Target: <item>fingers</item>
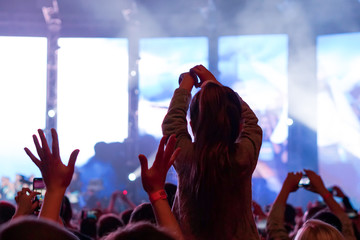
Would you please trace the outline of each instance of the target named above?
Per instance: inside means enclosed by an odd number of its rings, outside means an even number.
[[[41,165],[41,161],[35,157],[32,153],[28,148],[24,148],[24,149],[26,153],[35,164],[40,170]]]
[[[44,133],[43,130],[39,129],[38,130],[38,134],[39,134],[42,146],[43,154],[46,156],[50,156],[51,154],[46,138]],[[42,157],[39,154],[40,158]]]
[[[145,173],[148,169],[148,161],[145,155],[141,154],[138,157],[140,162],[141,168],[141,173]]]
[[[44,154],[42,148],[39,143],[38,139],[36,135],[31,136],[33,137],[33,140],[38,154],[40,158],[40,159],[44,159]]]
[[[52,138],[52,152],[54,156],[55,157],[59,159],[60,159],[59,149],[58,136],[56,131],[53,127],[51,130]]]
[[[79,149],[75,149],[77,150],[74,150],[71,154],[69,159],[68,166],[69,167],[72,169],[74,169],[77,158],[78,155],[80,150]]]
[[[181,150],[180,148],[177,148],[173,154],[172,155],[169,161],[167,166],[167,170],[171,167],[179,154]]]
[[[153,165],[156,165],[160,163],[161,161],[162,163],[164,150],[165,143],[167,139],[167,136],[163,136],[161,139],[159,144],[157,153]]]
[[[164,159],[166,163],[167,162],[171,159],[171,157],[174,152],[176,142],[176,138],[174,134],[173,135],[172,134],[168,140],[165,150],[164,156],[163,159]]]

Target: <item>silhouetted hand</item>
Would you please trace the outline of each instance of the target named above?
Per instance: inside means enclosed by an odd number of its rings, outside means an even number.
[[[298,184],[300,180],[302,177],[302,173],[300,172],[289,172],[283,184],[283,188],[284,188],[289,192],[294,192],[298,190]]]
[[[22,188],[22,190],[18,192],[16,197],[15,198],[16,204],[17,202],[17,207],[16,212],[13,218],[15,218],[19,216],[28,215],[32,214],[37,207],[39,207],[39,201],[34,201],[35,196],[41,193],[31,191],[29,188]]]
[[[165,136],[161,139],[156,156],[154,163],[150,169],[148,167],[148,162],[147,158],[143,155],[139,155],[139,158],[141,166],[141,174],[142,182],[144,190],[148,193],[156,192],[156,191],[164,189],[165,182],[167,173],[169,169],[179,154],[180,148],[175,149],[175,145],[176,141],[175,135],[171,135],[164,150],[164,148],[167,137]]]
[[[346,197],[346,196],[341,189],[341,188],[335,185],[335,186],[332,187],[332,192],[333,196],[341,197],[342,198]]]
[[[220,82],[218,82],[214,75],[207,69],[202,65],[196,65],[196,66],[190,69],[190,72],[193,76],[194,74],[198,76],[200,80],[200,86],[203,86],[203,82],[204,83],[208,81],[211,81],[216,83],[220,85],[221,85]]]
[[[58,138],[57,133],[55,129],[51,129],[52,139],[52,152],[51,152],[46,139],[43,131],[39,129],[38,132],[40,137],[41,143],[41,147],[40,145],[37,136],[33,134],[33,140],[38,154],[40,159],[36,158],[28,148],[24,148],[26,153],[37,166],[40,169],[47,191],[51,191],[66,190],[70,183],[74,172],[74,167],[77,157],[79,150],[74,150],[71,155],[67,166],[63,164],[60,157],[59,150]]]
[[[313,171],[311,170],[304,170],[307,176],[309,177],[310,181],[310,186],[304,189],[320,194],[322,196],[328,192],[323,182],[322,178]]]

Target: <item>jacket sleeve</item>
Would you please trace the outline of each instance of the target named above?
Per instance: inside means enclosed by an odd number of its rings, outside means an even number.
[[[169,107],[168,111],[163,121],[162,125],[162,129],[163,135],[169,136],[175,134],[177,139],[176,146],[182,148],[181,155],[188,149],[192,147],[192,139],[188,131],[187,119],[186,118],[189,105],[191,98],[191,94],[186,90],[178,87],[175,91],[171,101]],[[175,162],[175,167],[177,166],[177,162]]]
[[[258,119],[255,114],[246,102],[241,99],[241,97],[239,97],[241,102],[242,110],[243,127],[242,131],[240,135],[240,141],[241,145],[245,145],[248,150],[249,158],[255,160],[251,163],[251,167],[253,171],[254,170],[256,166],[262,142],[262,130],[260,126],[258,124]]]

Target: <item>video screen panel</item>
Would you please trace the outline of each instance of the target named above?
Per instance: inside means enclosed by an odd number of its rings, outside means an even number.
[[[248,103],[259,119],[259,124],[263,130],[263,142],[260,152],[258,164],[253,176],[253,199],[263,206],[273,202],[282,185],[282,183],[287,173],[287,160],[288,116],[287,112],[288,98],[288,93],[287,89],[288,83],[287,71],[288,53],[288,39],[287,35],[251,35],[249,36],[224,36],[219,39],[219,58],[220,82],[232,88]]]
[[[0,105],[1,119],[0,130],[1,134],[0,141],[0,175],[2,184],[0,194],[0,199],[13,200],[16,192],[23,186],[29,186],[29,178],[36,176],[41,176],[40,172],[24,151],[24,147],[28,147],[34,152],[36,152],[33,141],[32,135],[37,133],[37,129],[41,129],[45,128],[46,101],[46,73],[47,51],[47,42],[46,38],[34,37],[0,37],[0,64],[1,68],[0,75]]]
[[[360,208],[360,187],[357,183],[360,179],[360,81],[360,33],[351,33],[349,34],[326,35],[318,37],[317,42],[317,59],[318,69],[317,73],[318,83],[318,132],[317,136],[318,145],[319,171],[327,187],[338,185],[349,198],[354,207]]]
[[[77,162],[77,166],[83,166],[94,154],[94,147],[97,142],[121,142],[127,137],[128,131],[128,45],[127,39],[111,38],[62,38],[58,40],[60,48],[58,52],[58,133],[62,146],[61,153],[67,158],[73,149],[77,148],[81,149]]]

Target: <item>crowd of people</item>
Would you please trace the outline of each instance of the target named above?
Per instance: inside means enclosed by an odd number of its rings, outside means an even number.
[[[46,189],[43,201],[38,200],[39,193],[23,185],[14,195],[15,204],[5,201],[0,201],[0,239],[100,239],[104,240],[151,239],[181,240],[230,239],[295,239],[299,240],[310,239],[328,240],[337,239],[359,239],[360,223],[357,212],[352,206],[349,199],[337,185],[328,190],[319,174],[307,169],[296,172],[289,172],[275,201],[267,209],[252,200],[252,176],[258,161],[263,134],[256,115],[245,101],[229,87],[223,86],[203,65],[197,65],[179,76],[179,87],[175,91],[162,125],[164,137],[160,141],[154,163],[149,167],[147,157],[140,153],[139,157],[142,185],[149,198],[148,202],[136,205],[122,191],[116,191],[112,194],[109,205],[105,208],[100,206],[74,213],[66,192],[73,178],[76,160],[80,150],[76,149],[71,154],[66,165],[60,158],[58,137],[55,129],[51,129],[52,143],[50,147],[42,129],[38,131],[38,135],[32,135],[36,150],[36,154],[25,148],[27,155],[40,170]],[[309,203],[306,210],[288,203],[288,196],[302,187],[319,195],[323,201]],[[166,177],[171,165],[175,168],[178,178],[178,185],[166,183]],[[121,198],[129,208],[120,212],[114,207],[117,198]],[[188,132],[187,113],[189,109],[190,115],[190,124],[194,138]],[[191,93],[193,87],[200,87],[199,91],[192,97]],[[305,176],[309,180],[303,184],[299,184]],[[335,197],[343,199],[341,203],[335,202]]]

